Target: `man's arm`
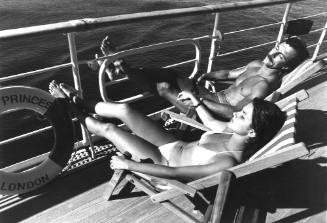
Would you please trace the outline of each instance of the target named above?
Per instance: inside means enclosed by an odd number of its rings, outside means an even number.
[[[209,72],[211,73],[206,73],[200,76],[197,81],[198,82],[206,80],[212,81],[227,80],[233,80],[237,78],[232,76],[237,75],[237,72],[236,71],[224,70],[218,70],[220,71]],[[241,72],[238,74],[239,75],[243,72],[239,71]]]
[[[226,127],[226,122],[219,120],[218,120],[212,116],[212,115],[200,100],[194,96],[191,92],[183,91],[178,96],[178,100],[181,100],[190,99],[194,106],[196,111],[204,125],[211,129],[212,130],[222,132]]]
[[[203,99],[203,103],[207,108],[208,110],[214,114],[215,114],[223,118],[227,118],[228,119],[232,118],[233,114],[233,112],[237,111],[237,107],[225,104],[214,102],[209,100]]]
[[[208,73],[206,73],[199,77],[197,81],[206,80],[214,81],[223,80],[234,80],[246,71],[247,67],[245,66],[243,67],[238,68],[231,70],[221,70]]]
[[[198,78],[197,82],[201,81],[202,80],[209,80],[213,81],[222,80],[233,80],[237,79],[240,75],[247,71],[248,68],[256,67],[260,67],[262,63],[261,61],[257,60],[253,61],[252,61],[245,66],[230,70],[221,70],[203,74],[203,75]]]

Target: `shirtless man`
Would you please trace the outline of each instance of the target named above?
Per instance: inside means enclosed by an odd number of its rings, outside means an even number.
[[[256,60],[249,63],[244,67],[233,70],[222,70],[204,74],[196,81],[183,77],[172,69],[166,68],[131,68],[125,61],[121,60],[115,63],[117,67],[144,90],[160,95],[177,107],[180,111],[185,113],[189,108],[189,104],[178,100],[178,95],[181,91],[190,90],[196,95],[211,112],[217,116],[224,118],[231,118],[234,111],[238,111],[256,97],[263,98],[267,96],[280,86],[282,77],[284,73],[293,69],[310,56],[304,43],[298,37],[291,37],[280,43],[278,47],[273,48],[264,59],[263,61]],[[233,84],[225,90],[215,93],[211,92],[197,83],[206,80],[211,80],[218,81],[227,79],[235,80]],[[102,42],[101,49],[105,55],[116,51],[110,42],[108,37]]]

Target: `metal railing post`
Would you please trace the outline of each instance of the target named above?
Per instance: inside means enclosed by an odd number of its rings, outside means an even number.
[[[207,69],[207,73],[211,72],[212,68],[213,61],[215,57],[216,46],[216,42],[217,40],[216,35],[218,28],[219,22],[219,18],[220,14],[218,13],[216,13],[215,16],[214,28],[213,28],[211,44],[210,53],[208,63]]]
[[[73,77],[74,81],[74,86],[77,91],[78,89],[78,93],[79,97],[83,98],[83,92],[82,90],[80,77],[78,60],[77,55],[76,45],[75,38],[75,33],[69,33],[67,34],[68,40],[70,53],[70,57],[72,68]],[[90,138],[88,132],[83,125],[81,125],[83,141],[84,146],[89,140],[89,143],[91,143]]]
[[[327,30],[327,20],[324,27],[324,28],[321,33],[319,40],[316,46],[315,50],[311,59],[312,60],[314,61],[317,57],[320,49],[320,47],[325,37]]]
[[[75,89],[79,90],[78,91],[78,95],[81,97],[83,97],[83,93],[82,92],[80,76],[79,71],[79,66],[78,62],[76,46],[75,39],[75,33],[69,33],[67,34],[68,38],[69,48],[70,52],[70,56],[72,68]]]
[[[211,44],[210,53],[208,61],[207,72],[208,73],[212,71],[212,67],[213,61],[216,56],[215,54],[216,52],[216,46],[217,38],[216,36],[218,28],[219,23],[219,19],[220,15],[221,14],[217,13],[215,15],[214,27],[213,28]],[[211,87],[213,91],[215,91],[214,87],[209,83],[211,82],[206,81],[205,86],[207,89]],[[219,50],[217,53],[218,56],[219,52]]]
[[[276,44],[277,47],[280,43],[284,32],[285,26],[288,20],[289,13],[292,5],[293,4],[289,3],[286,6],[286,7],[283,17],[282,22],[280,26],[280,28],[277,39]]]

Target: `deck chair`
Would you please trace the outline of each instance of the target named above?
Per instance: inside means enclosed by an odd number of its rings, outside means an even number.
[[[316,73],[325,67],[326,67],[326,61],[322,60],[314,61],[310,59],[307,59],[298,66],[292,71],[288,74],[283,77],[281,86],[273,92],[273,93],[266,97],[266,100],[269,100],[274,102],[278,100],[280,97],[288,92],[303,81],[308,78],[315,73]]]
[[[282,107],[283,110],[287,111],[287,119],[284,125],[274,138],[266,145],[255,154],[246,162],[227,170],[184,184],[175,180],[169,180],[129,171],[116,171],[108,185],[108,189],[105,193],[106,198],[109,200],[115,189],[125,178],[151,197],[149,198],[155,203],[160,203],[187,222],[208,222],[211,217],[212,213],[215,221],[220,218],[226,200],[224,197],[227,193],[231,181],[230,172],[236,179],[292,160],[300,157],[308,153],[308,151],[303,143],[294,144],[295,142],[294,138],[295,130],[297,107],[297,96],[290,96],[277,104]],[[207,201],[208,207],[201,221],[172,202],[171,199],[181,195],[187,195],[193,197],[196,195],[203,197],[201,190],[218,184],[219,197],[215,199],[220,201],[220,205],[214,205],[209,201]],[[162,191],[156,186],[157,182],[165,182],[169,189]]]

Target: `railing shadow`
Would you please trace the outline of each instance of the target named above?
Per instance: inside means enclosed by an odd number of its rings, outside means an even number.
[[[323,69],[302,82],[292,89],[286,94],[284,95],[286,96],[290,95],[300,90],[305,89],[309,89],[326,81],[327,81],[327,76],[326,74],[327,68],[325,68]]]
[[[297,141],[304,142],[309,150],[311,151],[317,148],[327,145],[327,111],[324,111],[312,109],[307,109],[303,110],[299,110],[298,113],[298,122],[296,127],[297,131],[296,137]]]
[[[237,190],[242,192],[237,192],[239,201],[244,206],[257,208],[274,214],[277,209],[306,209],[300,212],[289,212],[286,214],[278,215],[274,217],[281,218],[275,222],[296,222],[313,216],[327,210],[327,183],[326,179],[327,175],[327,158],[322,157],[311,160],[305,159],[295,160],[276,168],[269,169],[257,174],[254,174],[239,180],[237,186]]]
[[[326,208],[324,207],[319,207],[315,208],[311,208],[301,212],[295,214],[284,218],[273,222],[276,223],[288,223],[299,222],[299,221],[307,218],[311,216],[315,215],[324,211],[326,211]]]

